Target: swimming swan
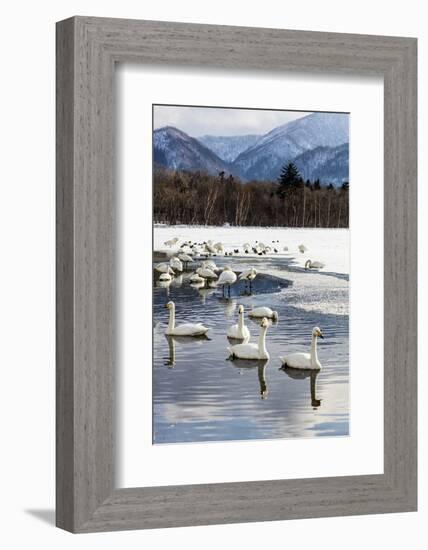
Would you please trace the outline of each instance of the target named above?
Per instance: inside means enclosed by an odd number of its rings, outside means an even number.
[[[248,328],[244,323],[244,307],[241,305],[239,305],[238,312],[239,317],[238,318],[238,323],[228,328],[227,332],[227,336],[234,339],[249,340],[250,336],[250,332]]]
[[[299,250],[302,254],[306,252],[308,249],[304,244],[300,244],[298,247]]]
[[[324,266],[326,265],[319,261],[315,261],[313,262],[309,259],[308,259],[305,264],[305,270],[310,269],[320,269],[326,267]]]
[[[241,359],[249,359],[254,360],[269,359],[269,354],[266,348],[265,341],[266,332],[269,325],[267,318],[263,318],[261,324],[260,332],[259,334],[258,343],[244,343],[235,345],[227,348],[231,357]]]
[[[322,366],[318,359],[317,352],[317,337],[324,338],[320,328],[315,326],[312,331],[311,349],[310,353],[297,352],[281,357],[280,358],[283,366],[293,367],[299,369],[309,369],[320,370]]]
[[[253,308],[249,313],[250,318],[251,317],[255,317],[259,318],[261,317],[265,317],[269,319],[273,319],[275,321],[279,320],[278,319],[278,313],[277,311],[273,311],[271,308],[262,306],[262,307]]]
[[[161,273],[160,278],[159,276],[159,281],[164,282],[171,282],[172,280],[172,276],[168,273]]]
[[[175,306],[174,302],[170,301],[164,306],[169,309],[170,313],[168,326],[165,332],[166,335],[187,336],[199,336],[205,334],[209,329],[200,323],[195,324],[189,323],[179,325],[175,327]]]

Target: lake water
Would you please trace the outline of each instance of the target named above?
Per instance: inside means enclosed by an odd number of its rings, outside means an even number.
[[[265,275],[258,275],[253,284],[251,296],[243,283],[232,286],[230,299],[223,297],[221,289],[191,287],[187,273],[175,280],[168,286],[154,286],[153,442],[157,444],[170,443],[349,435],[349,420],[348,275],[330,272],[306,272],[295,264],[291,258],[215,258],[217,265],[230,265],[239,272],[251,265]],[[265,305],[279,312],[279,320],[268,328],[266,342],[270,357],[268,362],[229,360],[227,348],[230,344],[226,336],[227,327],[238,322],[238,304],[245,306],[245,321],[251,333],[251,341],[257,341],[260,321],[249,320],[247,313],[254,307]],[[313,326],[320,326],[326,339],[318,341],[318,355],[323,367],[320,372],[282,370],[279,356],[295,351],[309,351]],[[169,299],[176,303],[176,322],[202,322],[210,328],[207,339],[165,337],[169,312],[164,306]]]

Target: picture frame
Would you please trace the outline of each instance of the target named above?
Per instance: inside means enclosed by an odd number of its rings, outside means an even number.
[[[74,17],[57,23],[57,132],[56,136],[57,190],[57,269],[56,404],[56,526],[75,533],[115,530],[157,528],[334,516],[415,511],[417,507],[417,171],[417,40],[410,38],[84,17]],[[117,489],[114,484],[115,458],[115,390],[116,236],[114,146],[114,69],[119,62],[265,71],[333,72],[338,74],[377,75],[384,78],[384,331],[385,335],[384,362],[384,473],[371,475]]]

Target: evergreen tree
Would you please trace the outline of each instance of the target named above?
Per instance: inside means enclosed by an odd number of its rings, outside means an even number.
[[[279,186],[277,193],[282,198],[288,195],[292,195],[299,189],[303,186],[303,180],[297,168],[294,163],[290,163],[282,167],[280,175],[278,180]]]

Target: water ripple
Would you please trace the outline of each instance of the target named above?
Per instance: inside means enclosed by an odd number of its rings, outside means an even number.
[[[254,283],[254,295],[243,295],[245,290],[243,284],[232,287],[231,299],[224,299],[220,289],[199,289],[191,287],[186,276],[174,285],[154,288],[154,362],[153,379],[154,443],[161,443],[347,435],[349,431],[348,300],[348,280],[331,273],[309,273],[279,261],[265,260],[255,267],[268,275],[257,277]],[[271,359],[263,364],[228,360],[226,330],[228,326],[237,322],[237,307],[243,303],[247,313],[253,306],[266,305],[279,312],[279,321],[270,326],[267,333],[267,345]],[[291,352],[309,350],[311,330],[316,324],[322,327],[325,339],[319,343],[318,352],[323,369],[319,374],[313,373],[300,376],[280,370],[279,356]],[[164,333],[168,318],[168,311],[163,307],[168,299],[176,303],[176,315],[179,322],[202,322],[209,327],[209,339],[167,338]],[[260,324],[245,317],[253,342],[257,337]],[[245,260],[233,259],[235,269],[241,271],[249,265]]]

